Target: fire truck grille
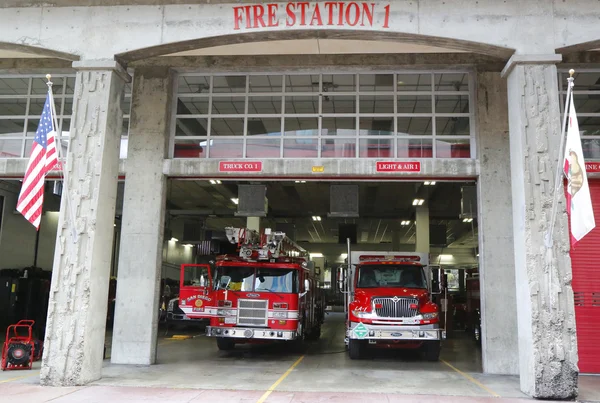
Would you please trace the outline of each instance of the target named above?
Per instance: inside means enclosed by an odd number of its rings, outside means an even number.
[[[268,318],[268,300],[250,300],[240,299],[238,302],[238,315],[237,324],[243,326],[267,326]]]
[[[375,308],[375,312],[379,317],[396,318],[412,317],[417,315],[418,312],[417,308],[411,308],[411,305],[418,306],[418,300],[414,298],[400,298],[396,297],[392,298],[387,297],[385,298],[374,298],[373,301]],[[377,304],[381,304],[381,308],[376,308]]]

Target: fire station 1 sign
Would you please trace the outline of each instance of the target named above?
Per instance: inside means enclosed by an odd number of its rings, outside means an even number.
[[[585,164],[587,174],[588,173],[600,173],[600,162],[587,162]]]
[[[384,162],[377,162],[376,167],[377,172],[421,172],[421,162],[388,162],[382,161]]]
[[[381,29],[389,28],[390,4],[384,6],[378,3],[368,2],[327,1],[318,3],[304,2],[270,3],[236,6],[232,7],[234,30],[282,27],[290,28],[313,27],[361,27]]]
[[[219,172],[262,172],[262,161],[239,161],[241,162],[233,161],[219,161]]]

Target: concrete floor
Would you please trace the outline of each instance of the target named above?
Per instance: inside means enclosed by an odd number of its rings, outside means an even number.
[[[374,351],[370,358],[357,361],[349,359],[343,343],[343,317],[339,314],[330,314],[324,326],[321,341],[309,343],[303,354],[290,352],[286,345],[264,346],[238,346],[234,352],[218,352],[214,340],[204,337],[198,329],[176,332],[197,336],[186,340],[175,340],[161,334],[158,351],[158,364],[151,366],[134,366],[112,365],[107,359],[103,372],[103,378],[86,387],[68,388],[44,388],[39,386],[39,369],[23,372],[11,371],[0,373],[0,396],[22,398],[29,402],[134,402],[272,402],[417,402],[458,401],[466,403],[503,400],[507,402],[532,401],[519,391],[518,377],[481,374],[480,350],[463,334],[458,334],[445,342],[440,362],[425,362],[417,356],[397,351]],[[600,401],[600,377],[580,377],[580,401]]]

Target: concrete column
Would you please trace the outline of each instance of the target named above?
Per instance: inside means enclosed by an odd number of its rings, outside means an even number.
[[[132,108],[129,135],[129,146],[126,172],[116,301],[111,358],[111,363],[148,365],[156,363],[156,354],[160,280],[161,275],[166,197],[166,177],[161,169],[168,148],[173,79],[167,68],[136,69],[132,92]]]
[[[41,385],[56,386],[82,385],[100,378],[103,358],[109,280],[116,200],[122,114],[120,103],[124,82],[122,77],[128,78],[127,74],[114,62],[102,64],[73,63],[78,70],[73,105],[67,166],[67,191],[63,191],[58,227],[42,366],[40,374]]]
[[[509,136],[508,129],[508,108],[506,83],[499,73],[478,73],[477,78],[478,158],[480,162],[480,174],[478,182],[478,212],[480,293],[482,316],[482,357],[483,369],[486,373],[515,375],[519,373],[519,358],[517,330],[517,318],[514,262],[509,258],[514,255],[512,213]]]
[[[260,217],[247,217],[247,223],[246,225],[248,229],[254,230],[258,232],[260,232]]]
[[[502,74],[508,79],[508,94],[513,214],[513,228],[517,305],[521,390],[534,397],[548,399],[566,399],[576,396],[578,375],[576,333],[567,219],[563,191],[559,189],[558,196],[560,201],[554,231],[554,244],[549,249],[545,247],[544,237],[550,218],[557,162],[563,159],[558,154],[561,129],[556,63],[561,60],[561,55],[513,56]]]
[[[429,211],[427,206],[418,206],[416,209],[416,242],[415,251],[421,253],[430,253],[430,245],[429,222]]]

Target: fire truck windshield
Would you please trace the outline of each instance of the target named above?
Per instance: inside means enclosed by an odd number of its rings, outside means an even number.
[[[426,288],[426,282],[422,268],[418,266],[402,265],[387,265],[367,265],[360,267],[357,287],[362,288],[389,287],[424,288]]]
[[[220,284],[220,276],[228,276],[232,279],[229,284],[229,290],[236,291],[245,291],[287,293],[299,293],[298,278],[298,271],[294,269],[284,269],[274,268],[225,266],[217,268],[217,278],[214,284]]]

